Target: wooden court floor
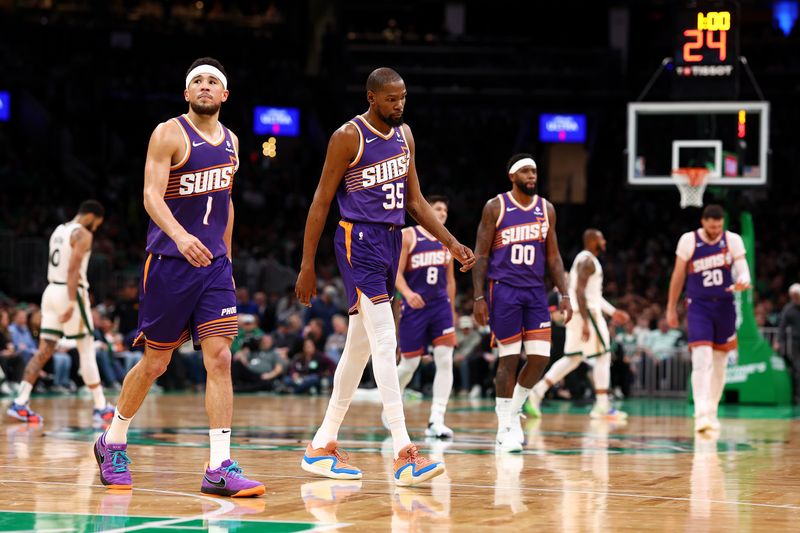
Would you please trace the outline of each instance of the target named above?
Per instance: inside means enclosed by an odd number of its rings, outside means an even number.
[[[233,453],[248,475],[267,483],[265,498],[236,500],[207,497],[198,491],[208,451],[206,421],[202,395],[151,395],[133,422],[129,440],[135,490],[115,493],[101,487],[90,447],[97,431],[90,429],[89,398],[39,397],[31,405],[45,416],[44,426],[34,428],[6,420],[0,440],[0,530],[65,532],[76,531],[309,531],[466,531],[799,531],[800,525],[800,422],[791,408],[724,407],[723,429],[718,438],[693,438],[689,407],[681,400],[632,400],[622,404],[632,415],[624,427],[589,421],[588,406],[576,407],[560,402],[547,404],[542,422],[527,420],[528,444],[521,455],[494,455],[494,401],[454,399],[446,421],[457,431],[454,443],[425,443],[423,433],[430,403],[418,400],[407,404],[407,418],[412,435],[426,452],[445,461],[448,473],[419,488],[396,488],[389,475],[391,448],[379,419],[380,405],[367,400],[354,403],[339,437],[365,475],[360,483],[313,478],[298,467],[302,452],[325,408],[325,398],[262,396],[236,396]]]

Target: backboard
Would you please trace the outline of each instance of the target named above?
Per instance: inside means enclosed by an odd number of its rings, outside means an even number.
[[[704,167],[710,170],[708,184],[716,186],[758,186],[766,184],[768,172],[769,125],[769,102],[650,102],[628,104],[627,178],[631,186],[664,186],[673,184],[672,170],[684,167]]]

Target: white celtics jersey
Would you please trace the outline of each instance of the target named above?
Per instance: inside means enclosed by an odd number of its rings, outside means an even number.
[[[49,243],[48,282],[59,284],[67,284],[68,270],[73,250],[71,244],[71,238],[74,231],[82,227],[78,222],[68,222],[58,226],[51,235]],[[88,289],[87,270],[90,255],[90,251],[84,255],[81,263],[79,273],[79,285]]]
[[[578,266],[584,261],[589,260],[593,262],[594,266],[594,271],[588,278],[585,291],[587,306],[590,309],[596,310],[601,309],[603,282],[603,273],[601,265],[593,253],[583,249],[575,258],[569,273],[569,289],[570,299],[577,308],[577,298],[576,289],[578,281]]]

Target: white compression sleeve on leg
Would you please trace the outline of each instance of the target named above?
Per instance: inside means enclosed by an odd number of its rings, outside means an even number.
[[[567,375],[579,366],[582,358],[573,356],[563,356],[554,363],[547,372],[542,380],[535,385],[533,389],[540,398],[543,398],[549,388],[563,379]]]
[[[350,319],[346,341],[341,358],[335,371],[331,396],[325,416],[321,425],[316,433],[312,442],[312,448],[323,448],[331,441],[337,440],[339,430],[354,394],[357,389],[370,354],[370,347],[361,315],[351,315]]]
[[[453,354],[454,348],[451,346],[435,346],[433,350],[433,355],[435,363],[436,371],[433,383],[433,396],[431,410],[431,416],[429,421],[443,423],[444,417],[451,392],[453,384]]]
[[[692,360],[692,373],[691,378],[695,408],[695,417],[706,416],[710,408],[711,388],[712,360],[712,346],[703,345],[691,348]]]
[[[609,406],[608,392],[610,384],[610,373],[611,357],[608,352],[598,356],[594,362],[593,373],[593,378],[597,403],[604,408]]]
[[[726,378],[726,371],[729,352],[724,351],[714,350],[712,358],[712,368],[710,382],[709,409],[712,415],[716,416],[718,408],[724,389]]]
[[[390,303],[373,304],[367,297],[361,297],[359,307],[372,352],[372,361],[374,377],[380,393],[387,422],[391,431],[395,458],[399,456],[399,451],[411,443],[406,428],[397,370],[395,360],[397,344],[394,318]]]
[[[401,358],[397,368],[398,374],[398,378],[401,392],[407,387],[410,382],[420,363],[420,357],[414,357],[408,358],[400,356]]]

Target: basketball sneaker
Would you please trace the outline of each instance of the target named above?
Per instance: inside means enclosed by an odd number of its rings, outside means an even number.
[[[713,429],[713,425],[710,417],[706,415],[696,416],[694,426],[695,432],[700,432],[700,433],[711,430]]]
[[[205,494],[209,494],[232,497],[244,497],[259,496],[265,494],[265,486],[258,481],[247,479],[243,474],[242,468],[234,461],[227,459],[222,462],[221,466],[215,469],[209,469],[207,463],[200,491]]]
[[[522,446],[525,441],[525,435],[524,431],[522,427],[522,419],[526,417],[520,412],[516,414],[511,416],[510,434],[512,438],[516,439]]]
[[[542,398],[532,390],[528,398],[523,407],[526,414],[533,418],[541,418],[541,404]]]
[[[105,408],[100,409],[96,408],[93,411],[93,420],[94,424],[100,425],[105,424],[110,424],[113,419],[115,408],[112,404],[107,404]]]
[[[516,453],[521,452],[523,448],[522,441],[516,436],[512,434],[511,427],[504,427],[498,431],[496,438],[496,450],[500,452],[509,453]]]
[[[428,437],[431,437],[439,439],[452,439],[454,435],[453,431],[442,422],[438,422],[430,421],[425,431],[425,435]]]
[[[348,457],[347,453],[339,449],[337,441],[332,441],[327,444],[325,448],[312,448],[311,442],[307,447],[306,451],[301,462],[302,469],[310,473],[333,479],[361,479],[362,475],[361,471],[357,468],[347,463]]]
[[[398,457],[395,461],[393,467],[393,475],[398,486],[411,486],[424,482],[442,474],[446,471],[443,463],[430,460],[419,455],[417,447],[413,444],[409,444],[400,451]]]
[[[596,404],[590,412],[590,418],[595,419],[601,419],[609,421],[620,421],[627,420],[628,416],[626,412],[618,410],[612,407],[606,407]]]
[[[43,422],[43,417],[29,408],[27,404],[23,405],[20,405],[13,401],[7,412],[8,416],[17,420],[33,424],[39,424]]]
[[[130,471],[128,466],[131,462],[126,453],[127,444],[114,444],[106,442],[106,433],[103,433],[94,444],[94,454],[100,470],[100,478],[102,483],[110,489],[128,490],[132,488],[132,483]]]

